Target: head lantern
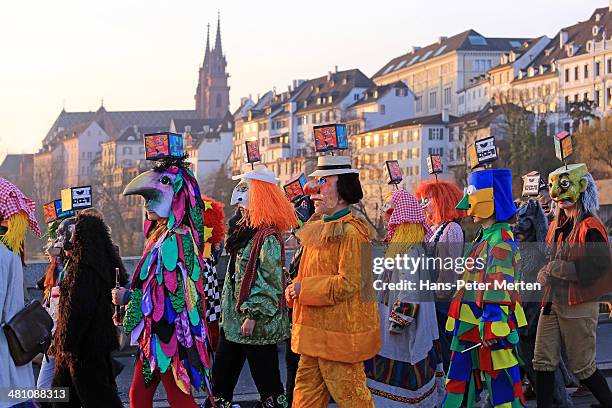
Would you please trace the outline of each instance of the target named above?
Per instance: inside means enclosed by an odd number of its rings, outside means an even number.
[[[598,201],[598,196],[594,181],[585,164],[580,162],[579,164],[572,164],[561,167],[549,174],[549,189],[551,199],[558,203],[564,201],[574,203],[578,202],[582,195],[582,204],[585,212],[591,212],[597,210],[599,206]]]
[[[494,216],[497,222],[508,221],[516,212],[516,208],[513,201],[512,192],[512,174],[510,169],[487,169],[473,172],[468,177],[468,183],[463,198],[455,208],[466,211],[467,215],[478,217],[484,219]]]

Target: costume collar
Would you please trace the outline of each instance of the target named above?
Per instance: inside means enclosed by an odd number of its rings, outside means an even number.
[[[488,228],[484,229],[482,229],[482,239],[488,241],[491,237],[501,233],[501,231],[499,230],[506,229],[504,230],[509,231],[511,230],[508,224],[504,222],[499,222],[494,224]]]
[[[327,222],[336,220],[341,218],[345,216],[351,212],[350,207],[345,207],[347,208],[342,209],[331,215],[323,217],[323,222]]]

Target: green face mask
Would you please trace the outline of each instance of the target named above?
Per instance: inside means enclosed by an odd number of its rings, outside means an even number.
[[[577,201],[581,193],[585,192],[587,187],[587,181],[586,176],[588,173],[587,165],[583,163],[579,163],[561,167],[549,174],[549,182],[550,196],[555,202],[566,201],[574,203]]]

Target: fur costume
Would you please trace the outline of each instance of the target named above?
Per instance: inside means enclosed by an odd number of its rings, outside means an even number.
[[[117,393],[110,361],[110,352],[118,348],[115,326],[112,319],[113,310],[110,293],[115,284],[115,268],[121,267],[121,262],[112,243],[108,229],[100,218],[88,215],[79,215],[76,222],[71,252],[65,274],[60,286],[60,295],[61,299],[53,344],[49,352],[56,358],[56,371],[53,386],[71,387],[71,398],[86,406],[122,406]]]

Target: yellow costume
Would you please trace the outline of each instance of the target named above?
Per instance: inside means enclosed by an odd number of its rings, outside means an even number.
[[[348,208],[330,216],[316,219],[317,214],[299,231],[298,236],[303,246],[303,253],[296,282],[301,282],[301,290],[293,308],[292,351],[301,355],[294,394],[294,407],[326,407],[329,401],[330,393],[340,408],[351,407],[365,408],[374,406],[366,382],[363,361],[373,357],[381,348],[378,313],[373,293],[370,265],[370,231],[364,222],[353,216]]]

